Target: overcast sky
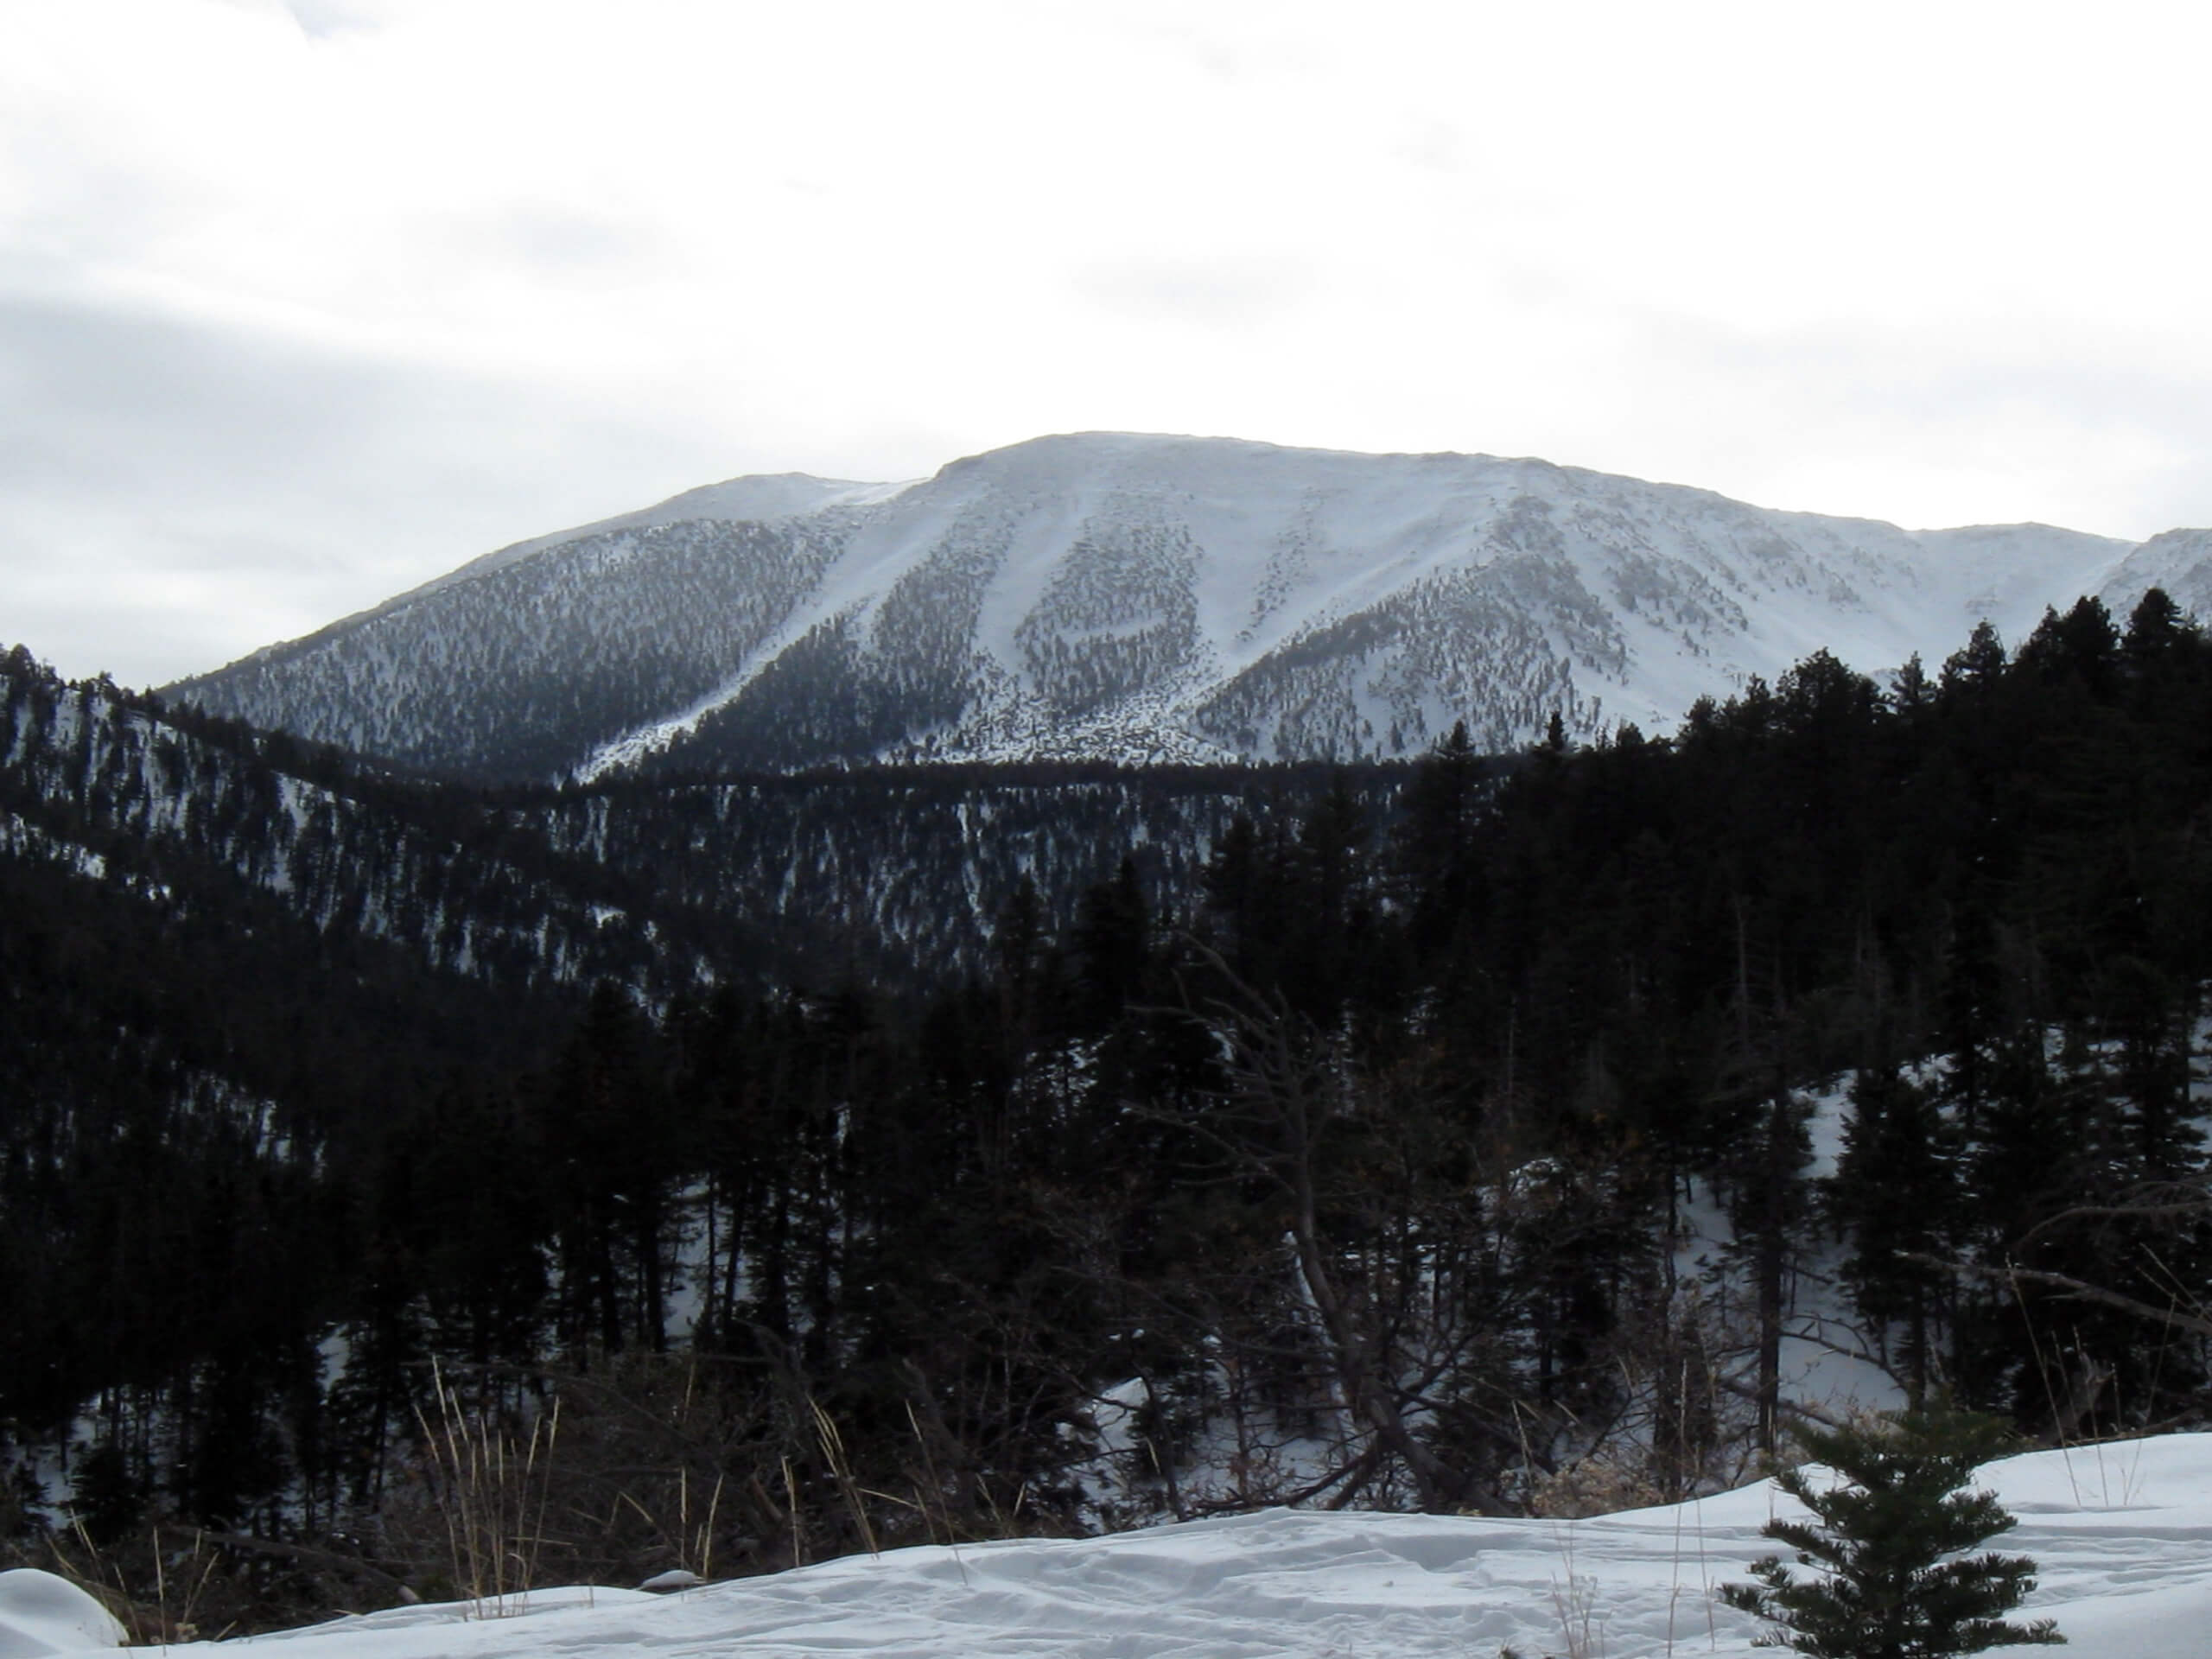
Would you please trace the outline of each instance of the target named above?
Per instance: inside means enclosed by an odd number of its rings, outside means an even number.
[[[1109,429],[1235,435],[1290,444],[1522,454],[1715,488],[1760,504],[1935,524],[2039,519],[2132,537],[2212,518],[2206,8],[2106,4],[1325,0],[0,0],[0,630],[68,671],[157,684],[362,607],[499,545],[749,471],[894,480],[1041,432]]]

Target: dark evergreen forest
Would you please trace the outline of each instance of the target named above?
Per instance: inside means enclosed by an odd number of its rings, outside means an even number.
[[[1933,672],[1911,664],[1885,688],[1825,655],[1689,713],[1677,733],[1484,758],[1458,733],[1411,766],[1216,776],[862,774],[487,796],[419,784],[7,658],[0,821],[0,1457],[15,1472],[0,1517],[26,1558],[55,1529],[119,1553],[150,1526],[203,1529],[270,1604],[431,1588],[440,1424],[503,1436],[563,1414],[537,1526],[551,1576],[757,1567],[889,1543],[1088,1528],[1273,1501],[1487,1511],[1712,1491],[1752,1468],[1791,1412],[1782,1370],[1812,1281],[1911,1398],[1943,1395],[2053,1439],[2202,1423],[2212,1312],[2201,1001],[2212,953],[2212,641],[2154,591],[2122,625],[2086,599],[2010,652],[1986,628]],[[1815,1095],[1842,1099],[1841,1156],[1816,1180],[1808,1124]],[[1686,1260],[1679,1230],[1700,1205],[1732,1224],[1719,1257]]]

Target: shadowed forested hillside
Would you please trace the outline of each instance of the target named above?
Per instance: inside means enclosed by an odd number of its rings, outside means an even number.
[[[1816,1299],[1908,1395],[1941,1389],[2051,1437],[2196,1421],[2212,1269],[2202,1132],[2202,999],[2212,950],[2212,645],[2155,592],[2122,625],[2085,600],[2008,652],[1991,631],[1881,687],[1825,654],[1689,714],[1680,732],[1484,760],[1456,735],[1407,770],[1234,775],[903,773],[493,798],[409,791],[326,757],[283,771],[268,739],[133,720],[191,767],[276,766],[264,830],[200,830],[202,864],[167,866],[168,822],[118,771],[22,759],[73,753],[98,690],[11,690],[0,1128],[0,1424],[20,1451],[71,1436],[104,1470],[100,1523],[119,1539],[151,1516],[327,1544],[408,1577],[399,1471],[442,1409],[519,1425],[556,1395],[575,1432],[563,1470],[564,1571],[632,1572],[666,1552],[675,1510],[711,1489],[724,1559],[767,1564],[870,1543],[1079,1527],[1258,1501],[1516,1510],[1597,1466],[1621,1490],[1668,1497],[1713,1488],[1777,1433],[1782,1341]],[[417,870],[448,869],[442,910],[397,877],[372,904],[272,874],[301,780],[322,766],[334,826],[358,811]],[[607,944],[481,974],[450,940],[525,938],[531,904],[555,918],[607,916]],[[509,912],[461,899],[474,860],[539,883]],[[1842,1103],[1840,1154],[1814,1180],[1806,1128],[1814,1092]],[[1725,1217],[1730,1243],[1705,1262],[1675,1248],[1688,1211]]]

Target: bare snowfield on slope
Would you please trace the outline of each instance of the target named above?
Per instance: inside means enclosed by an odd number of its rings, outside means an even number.
[[[1193,633],[1188,653],[1073,736],[1060,729],[1045,744],[993,741],[994,712],[975,706],[929,745],[933,759],[1160,758],[1187,738],[1209,751],[1197,723],[1200,707],[1235,677],[1344,620],[1512,555],[1537,554],[1566,561],[1591,594],[1609,597],[1649,582],[1653,608],[1616,611],[1627,655],[1620,664],[1581,664],[1589,703],[1664,732],[1699,696],[1780,672],[1822,647],[1866,672],[1892,670],[1915,652],[1936,663],[1986,614],[2012,639],[2026,632],[2065,573],[2088,561],[2103,582],[2131,545],[2037,524],[1912,533],[1886,524],[1764,511],[1700,490],[1630,480],[1529,459],[1300,450],[1233,440],[1087,432],[1039,439],[963,461],[917,484],[866,488],[808,480],[830,505],[874,505],[813,594],[719,689],[673,717],[602,745],[583,770],[594,777],[672,745],[738,696],[796,640],[831,618],[850,618],[870,652],[879,611],[903,576],[956,550],[988,564],[969,645],[1027,700],[1040,699],[1022,639],[1065,575],[1071,548],[1155,531],[1182,538]],[[1347,682],[1368,739],[1402,725],[1405,713],[1376,698],[1395,661],[1389,652]],[[1468,710],[1426,696],[1432,736]],[[1554,636],[1549,654],[1567,662],[1574,652]],[[1133,631],[1155,620],[1148,613],[1121,619]],[[1053,628],[1066,641],[1082,632],[1062,621]]]
[[[162,1651],[217,1656],[247,1649],[266,1659],[588,1659],[868,1655],[925,1659],[1403,1659],[1428,1655],[1490,1659],[1504,1645],[1530,1656],[1580,1651],[1598,1659],[1687,1654],[1750,1655],[1757,1622],[1718,1605],[1715,1591],[1770,1548],[1758,1530],[1773,1513],[1796,1508],[1766,1483],[1690,1503],[1574,1521],[1268,1511],[1090,1539],[908,1549],[706,1586],[663,1599],[625,1590],[541,1591],[505,1617],[475,1617],[470,1605],[415,1606],[231,1643],[178,1644]],[[2021,1521],[1999,1547],[2037,1560],[2040,1586],[2027,1611],[2056,1618],[2078,1653],[2142,1659],[2200,1659],[2212,1615],[2212,1433],[2031,1453],[1989,1465],[1982,1474]],[[10,1605],[0,1594],[0,1656],[72,1651],[71,1648],[10,1644]]]

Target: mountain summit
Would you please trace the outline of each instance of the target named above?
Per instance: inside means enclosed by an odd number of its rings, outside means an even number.
[[[1703,491],[1522,460],[1449,454],[1373,455],[1208,438],[1085,434],[1041,438],[953,462],[926,480],[883,486],[779,474],[714,484],[639,512],[510,546],[363,613],[169,689],[209,709],[435,772],[516,780],[641,766],[779,768],[880,759],[1344,760],[1416,753],[1462,718],[1480,747],[1516,747],[1559,712],[1571,733],[1667,725],[1702,694],[1723,695],[1823,646],[1866,671],[1945,652],[1984,617],[2011,639],[2084,592],[2124,606],[2154,582],[2199,612],[2212,610],[2212,533],[2177,530],[2141,545],[2035,524],[1913,532],[1881,522],[1763,510]]]

